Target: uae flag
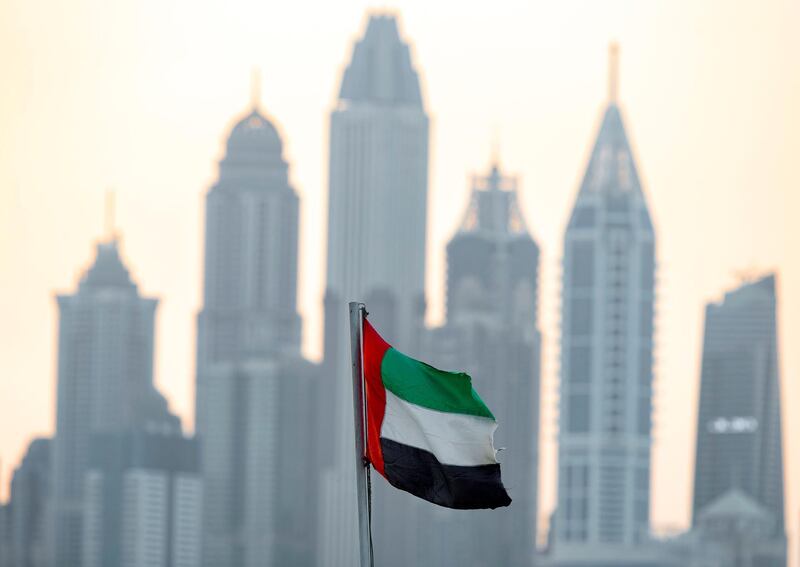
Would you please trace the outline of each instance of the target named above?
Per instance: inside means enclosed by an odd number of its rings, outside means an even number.
[[[482,509],[508,506],[511,501],[502,483],[500,469],[493,443],[493,435],[497,425],[495,418],[472,387],[470,376],[464,373],[442,371],[405,355],[389,346],[364,317],[363,322],[363,367],[366,397],[367,460],[394,486],[443,507],[462,509]]]

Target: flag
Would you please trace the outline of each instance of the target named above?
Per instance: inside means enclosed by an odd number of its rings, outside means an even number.
[[[363,322],[363,367],[366,398],[367,460],[392,486],[444,507],[460,509],[494,508],[508,506],[511,501],[502,483],[500,468],[493,445],[493,435],[497,425],[495,418],[472,387],[470,376],[462,372],[445,372],[407,356],[389,346],[364,317]]]

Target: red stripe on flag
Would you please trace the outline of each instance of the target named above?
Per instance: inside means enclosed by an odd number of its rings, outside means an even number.
[[[380,441],[380,434],[385,412],[386,400],[386,395],[382,379],[381,366],[385,353],[391,348],[370,324],[368,320],[364,318],[363,331],[363,358],[367,411],[367,458],[376,470],[384,476],[384,461]]]

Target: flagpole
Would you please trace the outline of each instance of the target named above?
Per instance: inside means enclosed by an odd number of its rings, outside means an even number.
[[[355,435],[356,480],[358,513],[360,567],[372,567],[372,552],[369,531],[369,498],[367,488],[369,465],[365,457],[365,412],[362,357],[364,304],[357,302],[349,302],[353,391],[354,427]]]

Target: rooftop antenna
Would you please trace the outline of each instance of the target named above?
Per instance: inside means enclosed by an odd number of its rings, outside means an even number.
[[[105,196],[105,234],[108,241],[112,242],[116,240],[115,213],[115,191],[112,189],[107,189]]]
[[[491,152],[490,156],[492,169],[499,169],[500,149],[500,145],[499,126],[495,124],[492,133]]]
[[[618,97],[619,65],[619,44],[615,41],[610,43],[609,48],[608,86],[608,94],[609,104],[616,104]]]
[[[254,110],[258,109],[260,105],[261,95],[261,75],[260,71],[258,67],[253,67],[251,74],[251,103]]]

